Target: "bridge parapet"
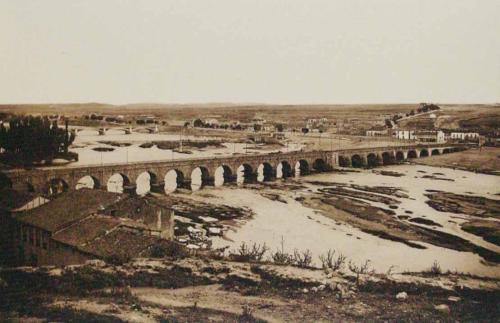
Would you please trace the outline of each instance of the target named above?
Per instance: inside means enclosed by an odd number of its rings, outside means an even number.
[[[51,179],[58,178],[66,182],[70,188],[74,188],[79,179],[85,176],[90,176],[105,186],[112,174],[122,174],[130,184],[134,184],[137,177],[144,172],[154,174],[158,183],[162,183],[165,175],[172,170],[177,170],[181,172],[186,180],[190,179],[192,171],[201,166],[206,169],[209,177],[213,177],[218,166],[226,165],[235,175],[239,166],[246,164],[250,166],[253,172],[256,172],[259,165],[265,163],[269,164],[275,171],[280,163],[285,162],[294,170],[298,162],[305,161],[310,169],[327,169],[341,165],[343,156],[350,156],[359,155],[361,165],[367,165],[369,156],[373,154],[380,156],[387,151],[395,160],[398,152],[402,152],[404,159],[408,158],[408,153],[414,150],[418,158],[422,150],[427,150],[427,154],[431,156],[431,149],[438,149],[441,154],[446,149],[453,149],[462,145],[437,144],[415,145],[357,148],[352,149],[313,151],[296,151],[262,154],[223,156],[169,160],[160,160],[140,162],[109,164],[101,164],[81,166],[47,167],[27,170],[23,169],[8,170],[2,172],[14,184],[27,182],[37,190],[41,191]],[[350,159],[348,165],[353,166]]]

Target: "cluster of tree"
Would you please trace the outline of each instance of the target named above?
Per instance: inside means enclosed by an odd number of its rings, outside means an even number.
[[[226,124],[228,123],[216,124],[206,123],[202,120],[201,119],[197,119],[193,121],[193,127],[200,128],[226,129],[237,130],[245,130],[246,128],[240,124]],[[263,128],[262,124],[258,123],[254,123],[251,127],[255,132],[260,132]],[[285,131],[284,130],[284,125],[282,124],[276,124],[275,127],[276,131],[281,132]],[[184,127],[187,127],[189,124],[189,122],[185,122]]]
[[[75,133],[68,130],[68,123],[66,119],[65,129],[58,127],[57,120],[51,121],[46,117],[21,116],[12,118],[9,122],[9,128],[2,124],[0,126],[0,147],[4,149],[8,155],[13,156],[19,163],[28,164],[44,160],[49,162],[57,156],[64,154],[68,154],[68,149],[75,139]]]
[[[439,110],[440,108],[438,105],[434,104],[421,103],[417,109],[416,110],[411,110],[410,112],[406,113],[406,117],[412,116],[431,111]],[[392,128],[395,123],[400,119],[404,117],[396,113],[396,115],[392,116],[392,118],[388,119],[385,120],[385,123],[388,128]]]
[[[419,108],[417,108],[417,113],[423,113],[436,110],[439,110],[440,108],[438,105],[434,104],[421,103]]]

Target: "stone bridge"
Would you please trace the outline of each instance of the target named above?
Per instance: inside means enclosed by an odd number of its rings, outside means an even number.
[[[462,145],[412,145],[406,146],[380,147],[326,151],[296,151],[284,153],[277,153],[204,158],[139,162],[124,164],[113,164],[78,166],[47,167],[28,170],[23,169],[3,171],[3,178],[15,189],[34,191],[46,194],[53,194],[82,187],[99,188],[115,191],[128,191],[133,192],[139,182],[146,182],[152,191],[173,191],[178,188],[189,188],[198,189],[206,185],[220,185],[231,182],[245,183],[259,181],[267,181],[277,178],[283,178],[327,171],[337,167],[372,167],[397,163],[409,159],[454,152],[465,149]]]

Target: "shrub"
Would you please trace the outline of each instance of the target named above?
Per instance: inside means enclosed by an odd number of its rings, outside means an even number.
[[[284,240],[282,236],[281,246],[281,250],[275,250],[277,251],[271,254],[271,259],[275,264],[282,265],[288,265],[293,264],[294,260],[292,255],[284,251]]]
[[[439,263],[435,260],[432,265],[428,270],[428,272],[434,275],[438,275],[442,274],[442,270]]]
[[[260,262],[263,260],[265,253],[269,250],[265,243],[262,245],[254,243],[251,247],[244,242],[242,242],[240,246],[236,252],[230,253],[230,258],[236,261],[247,262]]]
[[[366,260],[363,264],[358,265],[351,261],[349,262],[348,266],[350,271],[356,274],[356,285],[359,285],[359,281],[360,275],[365,274],[372,274],[374,273],[374,269],[370,268],[370,260]]]
[[[306,251],[300,252],[296,249],[294,250],[293,263],[293,264],[297,266],[302,268],[306,268],[310,267],[312,260],[312,254],[310,250],[308,248]]]
[[[345,264],[346,260],[346,258],[343,254],[339,254],[335,259],[335,255],[336,251],[334,250],[328,250],[328,251],[325,255],[321,255],[319,256],[320,260],[322,263],[322,267],[324,270],[329,269],[334,270],[332,271],[337,271],[343,268]]]

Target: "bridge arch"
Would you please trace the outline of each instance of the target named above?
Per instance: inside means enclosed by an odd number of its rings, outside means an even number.
[[[369,153],[367,156],[367,165],[370,169],[370,167],[375,167],[380,165],[380,157],[375,153]]]
[[[418,157],[428,157],[429,155],[429,151],[426,149],[422,149],[420,152],[420,156]]]
[[[255,180],[255,176],[252,167],[248,164],[241,164],[237,169],[237,184],[240,185],[247,183],[253,182]]]
[[[395,155],[395,160],[398,161],[404,161],[405,159],[405,155],[403,151],[397,151]]]
[[[364,160],[361,155],[357,154],[355,154],[351,156],[351,163],[352,167],[356,168],[360,168],[364,166],[365,164]]]
[[[84,188],[94,189],[98,189],[100,188],[100,184],[99,180],[95,177],[90,175],[86,175],[81,178],[78,181],[75,187],[76,191],[77,190]]]
[[[257,171],[257,181],[262,182],[268,181],[272,179],[275,176],[273,168],[270,163],[267,162],[263,162],[258,166]]]
[[[328,165],[324,159],[322,158],[317,158],[313,163],[312,167],[314,171],[319,172],[324,172],[328,170]]]
[[[451,153],[451,150],[448,148],[444,148],[443,150],[443,154],[446,154]]]
[[[158,177],[153,172],[149,171],[146,171],[139,174],[136,179],[136,194],[139,195],[144,195],[150,192],[152,188],[152,186],[158,182]]]
[[[306,160],[302,159],[302,160],[297,161],[295,165],[295,176],[303,176],[308,174],[310,170],[309,169],[309,164]]]
[[[52,178],[47,184],[47,194],[50,195],[56,195],[60,194],[69,190],[69,186],[67,182],[64,179],[60,178]]]
[[[164,177],[164,190],[166,194],[172,193],[174,192],[179,188],[183,187],[185,178],[183,173],[180,171],[176,169],[172,169],[167,172]]]
[[[341,155],[340,157],[339,155],[339,166],[342,167],[350,167],[351,165],[351,159],[350,161],[349,157]]]
[[[108,191],[110,192],[123,193],[126,187],[130,185],[130,179],[125,175],[121,173],[114,173],[108,180],[106,184],[107,190]]]
[[[287,178],[293,176],[293,174],[291,166],[288,161],[284,160],[279,163],[276,169],[276,177],[279,178]]]
[[[418,154],[416,150],[409,150],[407,154],[409,160],[410,159],[418,158]]]
[[[194,168],[192,172],[191,173],[191,189],[192,191],[196,191],[201,189],[209,184],[210,184],[210,175],[207,167],[201,166],[197,166],[199,167]]]
[[[233,182],[234,180],[233,172],[230,167],[224,164],[218,167],[217,167],[214,173],[214,185],[217,187],[224,185],[226,183]]]
[[[381,156],[382,156],[382,161],[383,165],[387,165],[394,164],[396,160],[395,154],[392,152],[383,152]]]
[[[434,149],[431,151],[431,155],[433,156],[436,155],[440,155],[440,150],[438,149]]]

